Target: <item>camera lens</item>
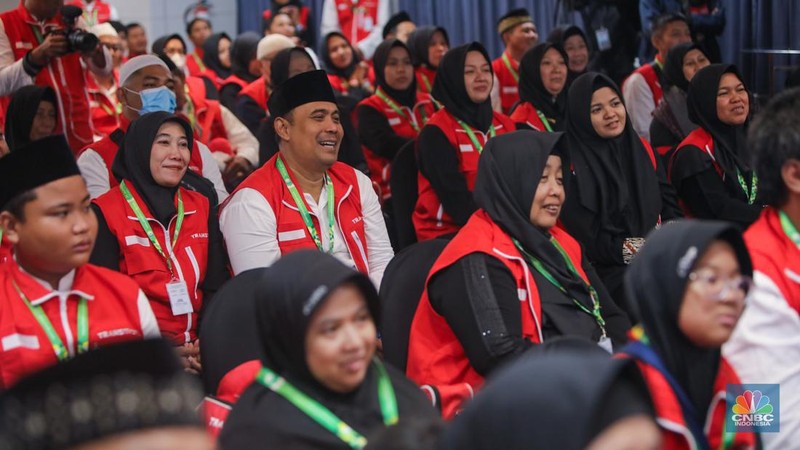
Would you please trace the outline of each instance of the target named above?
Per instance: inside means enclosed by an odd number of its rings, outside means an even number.
[[[99,39],[94,34],[85,32],[81,30],[71,29],[67,36],[70,46],[73,50],[81,52],[88,52],[94,50],[99,43]]]

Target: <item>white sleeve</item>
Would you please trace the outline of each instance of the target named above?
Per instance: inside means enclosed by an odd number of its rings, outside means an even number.
[[[502,113],[502,105],[500,95],[500,84],[499,80],[496,75],[493,75],[493,84],[492,89],[490,95],[492,107],[494,111]]]
[[[142,290],[139,290],[137,301],[137,306],[139,314],[141,328],[142,328],[144,338],[156,338],[161,336],[156,317],[146,296]]]
[[[245,188],[236,192],[223,209],[220,215],[220,226],[225,242],[231,266],[235,275],[253,268],[266,267],[272,265],[281,255],[277,237],[277,220],[269,204],[257,190]]]
[[[754,276],[755,284],[754,291],[748,299],[748,303],[730,339],[723,347],[723,355],[734,368],[743,383],[780,384],[780,433],[761,433],[765,449],[780,449],[793,448],[800,439],[800,317],[797,312],[791,308],[773,281],[763,273],[756,271]]]
[[[119,16],[118,11],[116,7],[112,5],[108,5],[110,6],[110,20],[117,21],[119,21]]]
[[[623,84],[622,91],[627,111],[628,117],[632,124],[634,129],[640,137],[650,141],[649,130],[655,105],[652,92],[646,81],[642,75],[638,73],[633,73]]]
[[[378,10],[376,19],[376,23],[368,36],[360,41],[357,45],[361,50],[366,60],[371,60],[377,46],[383,41],[382,31],[384,26],[389,19],[391,14],[389,0],[378,0]]]
[[[222,120],[227,133],[227,138],[231,145],[235,150],[236,156],[241,156],[248,160],[254,167],[258,167],[259,157],[259,145],[258,141],[250,131],[229,109],[224,106],[220,105]]]
[[[84,151],[77,160],[77,164],[85,181],[91,198],[94,199],[102,195],[110,190],[110,182],[108,176],[108,169],[102,157],[94,150],[90,148]]]
[[[203,167],[202,172],[202,176],[211,181],[214,186],[218,196],[219,202],[222,203],[229,195],[225,187],[219,167],[216,160],[208,147],[201,142],[198,142],[198,147],[200,151]]]
[[[360,193],[367,245],[369,270],[369,276],[379,290],[385,268],[394,255],[378,197],[373,188],[371,179],[356,169]]]
[[[320,44],[324,44],[323,38],[329,33],[336,31],[341,31],[341,27],[339,23],[338,14],[337,15],[335,0],[325,0],[323,4],[323,9],[320,28]]]
[[[27,74],[24,69],[22,59],[15,61],[13,50],[8,37],[4,29],[4,24],[0,20],[0,96],[6,96],[11,94],[18,89],[23,86],[29,85],[34,83],[34,78]]]

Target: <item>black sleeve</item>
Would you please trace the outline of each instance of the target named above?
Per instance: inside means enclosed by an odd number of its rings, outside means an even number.
[[[236,100],[236,109],[234,112],[241,122],[255,135],[257,131],[261,121],[265,118],[266,114],[265,106],[258,105],[257,102],[247,95],[241,95]]]
[[[657,165],[656,169],[661,196],[662,203],[661,216],[662,221],[667,221],[683,217],[683,214],[678,202],[678,197],[677,192],[673,185],[668,180],[665,168],[662,160],[656,152],[655,154]]]
[[[212,80],[206,77],[202,76],[200,77],[204,84],[206,89],[206,94],[205,98],[211,100],[219,100],[219,92],[216,86]]]
[[[402,146],[411,140],[411,139],[397,135],[388,122],[386,117],[372,107],[364,105],[357,108],[357,113],[358,135],[361,143],[377,155],[387,159],[392,160]]]
[[[723,182],[712,167],[708,169],[688,177],[682,181],[679,191],[680,196],[693,217],[704,219],[711,219],[728,221],[740,225],[742,229],[746,228],[757,219],[761,211],[761,206],[753,205],[731,197],[727,191]]]
[[[586,274],[590,284],[597,292],[601,308],[601,313],[606,323],[606,330],[607,334],[612,341],[614,349],[621,349],[627,341],[627,332],[631,327],[631,323],[624,311],[617,305],[592,265],[586,258],[583,258],[582,268]]]
[[[459,162],[457,152],[440,128],[433,126],[424,126],[421,131],[418,141],[419,166],[422,174],[427,178],[442,204],[445,212],[452,217],[455,223],[464,225],[477,208],[465,177],[459,169]]]
[[[220,97],[220,103],[232,112],[236,111],[236,102],[238,93],[243,89],[238,85],[233,83],[229,83],[221,88],[219,93]]]
[[[567,188],[566,200],[562,208],[560,219],[569,233],[578,240],[584,249],[589,260],[596,265],[623,265],[622,250],[622,244],[625,237],[612,234],[600,229],[599,221],[594,213],[582,205],[578,196],[577,186],[574,181],[575,175],[569,173],[566,180]]]
[[[211,206],[208,221],[208,255],[206,273],[201,287],[208,301],[213,295],[230,277],[230,273],[228,269],[228,261],[227,252],[225,251],[223,237],[219,226],[218,215],[218,206]]]
[[[89,262],[92,264],[100,266],[116,271],[120,270],[119,264],[120,254],[121,251],[116,237],[112,234],[100,207],[96,204],[92,202],[91,207],[97,216],[98,226],[98,231],[93,250]]]
[[[481,375],[486,376],[496,367],[510,358],[530,348],[533,344],[522,336],[521,315],[516,284],[512,275],[500,261],[483,253],[473,253],[462,258],[453,265],[434,277],[428,288],[430,302],[435,311],[444,317],[463,347],[472,367]]]
[[[259,143],[259,167],[263,166],[269,159],[277,153],[278,147],[276,134],[274,131],[274,127],[273,118],[269,117],[261,122],[256,133],[254,133]]]

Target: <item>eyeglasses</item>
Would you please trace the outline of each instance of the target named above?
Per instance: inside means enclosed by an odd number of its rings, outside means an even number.
[[[726,299],[731,294],[745,298],[753,287],[753,281],[749,276],[741,275],[731,278],[724,278],[710,271],[691,272],[688,277],[694,285],[698,287],[701,294],[714,301],[721,301]]]

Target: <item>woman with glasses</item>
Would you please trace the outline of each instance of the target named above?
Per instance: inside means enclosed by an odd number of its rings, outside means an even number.
[[[722,358],[720,348],[730,337],[745,307],[745,300],[752,285],[752,264],[740,232],[732,225],[721,222],[701,221],[680,221],[668,224],[651,234],[627,271],[625,279],[628,297],[637,308],[640,322],[631,332],[631,343],[622,351],[635,360],[644,377],[653,398],[658,421],[662,428],[663,449],[752,449],[756,438],[749,432],[728,432],[725,428],[726,415],[730,413],[725,401],[726,385],[741,383],[733,368]]]

